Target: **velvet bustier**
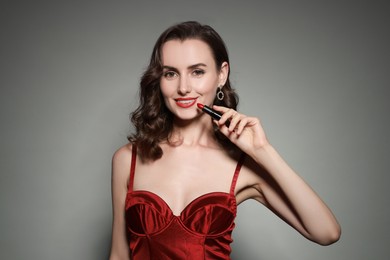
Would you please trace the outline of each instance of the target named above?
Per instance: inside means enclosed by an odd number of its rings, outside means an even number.
[[[237,207],[234,192],[235,186],[244,157],[243,155],[237,164],[232,180],[230,192],[211,192],[198,197],[188,204],[178,216],[174,215],[168,204],[160,197],[156,194],[145,190],[133,190],[133,186],[136,160],[136,149],[133,145],[132,159],[130,171],[130,176],[125,206],[126,228],[130,249],[131,259],[136,260],[147,260],[151,259],[162,260],[180,260],[189,259],[193,260],[208,259],[230,259],[229,255],[231,251],[230,244],[232,241],[231,235],[233,230]]]

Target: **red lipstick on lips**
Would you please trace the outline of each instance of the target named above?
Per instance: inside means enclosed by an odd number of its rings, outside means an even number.
[[[192,106],[196,103],[196,99],[198,98],[178,98],[176,99],[175,100],[177,105],[182,108],[188,108]]]

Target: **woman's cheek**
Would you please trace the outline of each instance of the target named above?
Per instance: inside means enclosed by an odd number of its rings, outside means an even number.
[[[175,91],[174,84],[171,83],[173,82],[169,82],[166,80],[161,80],[160,83],[160,88],[161,92],[165,99],[165,97],[167,97],[172,96]]]
[[[205,79],[206,80],[201,80],[196,83],[197,85],[198,92],[199,92],[206,95],[207,94],[214,93],[214,90],[215,92],[217,86],[217,82],[212,81]]]

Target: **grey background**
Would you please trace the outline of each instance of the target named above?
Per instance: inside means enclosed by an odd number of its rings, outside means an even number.
[[[240,95],[240,112],[260,117],[271,142],[291,165],[304,177],[334,211],[343,229],[341,241],[331,246],[324,247],[311,243],[260,205],[250,200],[239,206],[232,258],[237,259],[388,259],[390,252],[388,172],[389,158],[389,42],[390,4],[386,1],[107,1],[2,1],[0,5],[0,85],[0,132],[0,259],[108,259],[111,228],[110,164],[112,153],[124,143],[130,129],[128,114],[136,107],[139,78],[148,61],[155,39],[167,27],[179,21],[195,20],[212,25],[224,38],[231,56],[232,80]]]

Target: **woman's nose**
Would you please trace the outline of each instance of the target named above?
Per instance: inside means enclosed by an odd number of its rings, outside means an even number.
[[[180,79],[179,85],[178,88],[178,93],[182,95],[184,95],[191,92],[192,88],[190,82],[190,81],[187,77],[183,76]]]

